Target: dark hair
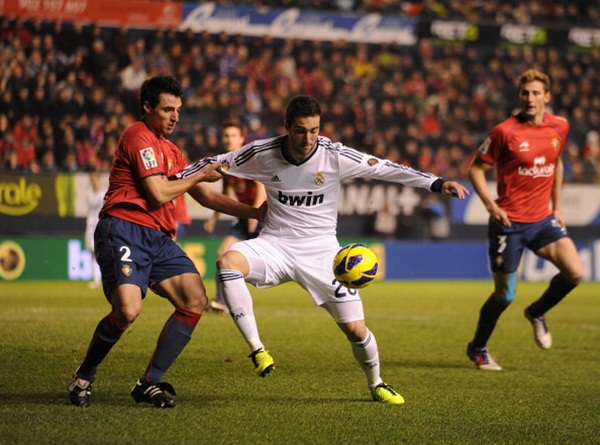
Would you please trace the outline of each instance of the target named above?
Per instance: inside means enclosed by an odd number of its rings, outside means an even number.
[[[245,131],[243,124],[237,121],[227,121],[222,124],[221,129],[223,131],[228,128],[233,127],[239,129],[242,135],[244,135]]]
[[[150,78],[144,81],[141,88],[140,103],[140,109],[144,115],[143,105],[146,101],[153,109],[159,102],[159,98],[160,94],[165,93],[170,94],[176,97],[183,97],[183,89],[179,81],[173,77],[168,75],[166,76],[158,76]]]
[[[290,125],[296,117],[304,117],[321,116],[321,108],[318,102],[314,97],[307,95],[299,95],[291,98],[286,108],[285,121],[285,125]]]

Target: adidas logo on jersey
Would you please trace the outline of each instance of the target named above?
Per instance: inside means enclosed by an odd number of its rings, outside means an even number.
[[[280,183],[281,181],[277,175],[275,175],[271,178],[271,182],[273,182]]]
[[[284,204],[292,206],[307,206],[305,207],[321,204],[324,202],[324,194],[315,195],[314,196],[312,192],[308,192],[307,195],[286,195],[279,190],[278,197],[278,201]]]

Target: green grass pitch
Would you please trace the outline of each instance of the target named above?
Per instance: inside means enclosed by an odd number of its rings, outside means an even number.
[[[147,405],[135,405],[128,392],[146,366],[161,327],[172,309],[169,303],[149,293],[141,315],[101,365],[96,381],[91,406],[85,410],[69,405],[66,387],[73,371],[82,358],[96,323],[110,309],[99,290],[89,290],[86,283],[50,282],[0,283],[0,444],[140,444],[145,443],[210,444],[599,444],[600,436],[600,283],[583,283],[547,316],[554,339],[554,348],[545,352],[534,345],[531,327],[522,314],[523,308],[544,291],[545,283],[520,283],[516,301],[504,314],[488,347],[505,370],[498,372],[477,371],[464,354],[466,343],[472,336],[480,306],[491,290],[491,282],[376,282],[362,292],[368,324],[379,342],[383,378],[405,397],[406,405],[389,406],[371,402],[364,376],[353,359],[349,345],[331,319],[294,283],[263,291],[252,290],[262,339],[276,360],[276,370],[264,379],[254,376],[245,343],[229,317],[205,313],[189,345],[164,378],[178,389],[176,409],[160,410]],[[214,293],[214,282],[206,283],[210,294]]]

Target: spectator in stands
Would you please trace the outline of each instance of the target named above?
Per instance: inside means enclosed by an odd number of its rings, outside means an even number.
[[[144,65],[144,61],[142,55],[133,55],[128,65],[120,73],[122,87],[126,90],[131,91],[137,91],[141,86],[144,80],[149,76]]]
[[[353,114],[344,126],[335,126],[323,121],[323,129],[333,128],[352,145],[374,148],[372,130],[377,123],[388,122],[403,131],[385,131],[383,143],[390,151],[397,147],[403,150],[406,140],[414,140],[418,148],[427,143],[434,152],[445,146],[455,155],[460,149],[466,158],[486,129],[512,110],[503,93],[510,88],[511,77],[522,60],[548,68],[560,91],[554,91],[556,113],[566,117],[573,123],[581,160],[587,131],[600,128],[600,95],[594,80],[600,66],[594,55],[548,48],[441,47],[423,38],[416,47],[276,39],[272,37],[246,37],[204,32],[165,30],[132,32],[75,23],[43,23],[5,18],[0,20],[0,113],[6,114],[12,126],[24,115],[51,116],[53,125],[58,128],[65,115],[77,119],[84,111],[88,116],[117,117],[121,131],[123,120],[137,117],[135,93],[151,66],[162,71],[168,66],[190,82],[184,100],[186,113],[205,124],[207,130],[218,131],[224,120],[234,117],[248,125],[250,136],[268,136],[280,132],[278,109],[294,94],[309,91],[319,94],[324,108],[339,102]],[[481,6],[441,0],[436,2],[419,2],[354,4],[355,12],[370,10],[419,18],[422,14],[475,21],[489,19],[508,22],[566,24],[577,14],[577,23],[595,23],[599,9],[595,2],[578,2],[568,8],[558,3],[527,3],[518,8],[506,8],[500,1],[489,1]],[[433,117],[444,124],[444,131],[433,138],[427,137],[431,114],[424,113],[423,104],[433,96],[437,102]],[[305,1],[321,9],[334,8],[340,2]],[[142,71],[138,78],[124,74],[137,60]],[[190,123],[182,122],[179,128],[188,135],[193,134]],[[448,129],[454,129],[462,135],[457,145]],[[272,0],[264,4],[271,7],[284,6],[282,0]],[[60,146],[63,131],[56,131],[54,147]],[[592,166],[597,164],[598,154],[590,154]],[[58,165],[62,165],[61,154],[55,153]],[[104,150],[103,144],[94,144],[98,150]],[[105,152],[99,155],[107,162]]]
[[[48,148],[42,153],[39,166],[40,168],[40,173],[45,174],[55,174],[59,172],[59,169],[55,161],[55,157],[54,152],[52,148]]]

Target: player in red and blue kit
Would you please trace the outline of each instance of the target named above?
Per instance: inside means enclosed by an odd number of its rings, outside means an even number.
[[[550,100],[550,81],[547,75],[537,70],[527,70],[518,78],[518,95],[522,110],[493,128],[481,146],[469,170],[470,180],[490,215],[488,234],[488,254],[494,281],[494,291],[482,306],[475,335],[467,347],[467,355],[480,370],[502,370],[487,351],[487,343],[501,314],[515,298],[518,268],[524,249],[528,248],[540,257],[553,263],[559,270],[541,297],[525,309],[525,317],[532,323],[536,344],[543,349],[550,349],[552,338],[546,324],[545,313],[557,304],[582,281],[583,269],[574,243],[567,235],[560,208],[563,167],[561,156],[570,129],[567,121],[546,111],[546,106]],[[498,199],[494,200],[488,191],[486,173],[496,166]]]
[[[71,404],[82,407],[89,407],[92,385],[99,365],[126,330],[140,314],[143,300],[149,287],[157,294],[169,300],[175,308],[160,333],[155,351],[145,371],[131,391],[131,395],[136,402],[145,402],[161,408],[174,407],[175,401],[168,393],[175,395],[175,391],[170,384],[162,381],[162,376],[180,354],[189,341],[207,303],[205,288],[199,273],[191,260],[173,239],[176,231],[173,200],[187,192],[201,204],[218,211],[241,217],[262,219],[265,210],[245,205],[214,191],[203,182],[213,182],[221,178],[218,162],[205,161],[197,173],[180,179],[174,177],[186,166],[185,158],[179,149],[165,137],[171,135],[179,119],[183,91],[179,82],[171,76],[159,76],[146,80],[141,89],[140,103],[143,119],[125,130],[121,136],[111,169],[108,188],[94,237],[97,260],[101,270],[103,290],[113,310],[98,323],[83,361],[77,370],[69,387]]]
[[[258,206],[266,200],[266,192],[263,184],[255,180],[240,178],[234,176],[224,175],[222,193],[229,195],[234,193],[238,201],[251,206]],[[232,224],[217,251],[219,257],[229,249],[235,242],[255,238],[261,230],[263,223],[254,219],[239,218]],[[226,152],[237,150],[243,146],[245,139],[244,130],[241,124],[231,121],[223,124],[221,141]],[[217,297],[209,302],[206,311],[222,314],[228,314],[228,310],[219,281],[217,279]],[[204,228],[208,233],[212,233],[220,216],[219,212],[213,212],[212,216],[205,222]]]

